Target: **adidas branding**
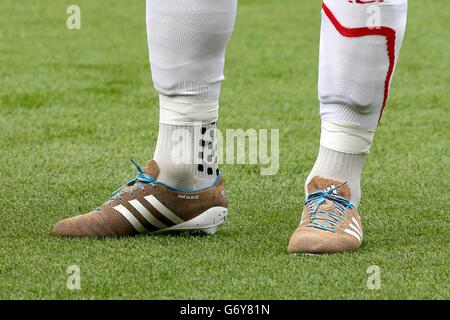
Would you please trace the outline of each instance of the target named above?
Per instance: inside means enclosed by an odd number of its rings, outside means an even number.
[[[352,220],[349,225],[348,228],[344,229],[344,233],[345,232],[349,234],[358,239],[359,242],[362,242],[363,236],[362,228],[361,227],[357,220],[356,221],[355,217],[352,217]]]
[[[328,187],[324,190],[327,191],[329,191],[333,189],[332,193],[336,195],[338,195],[337,191],[336,190],[336,186],[334,185],[332,185]]]
[[[200,198],[200,195],[196,194],[197,195],[190,195],[180,194],[179,193],[178,198],[188,200],[195,200]]]
[[[168,208],[152,195],[144,197],[144,198],[152,207],[168,221],[174,225],[179,224],[185,222],[180,217]],[[169,227],[168,223],[162,221],[156,217],[138,200],[135,199],[128,202],[145,220],[157,229],[163,229]],[[140,233],[144,233],[149,231],[124,205],[118,205],[113,208],[120,213],[124,218],[128,220],[133,227]]]

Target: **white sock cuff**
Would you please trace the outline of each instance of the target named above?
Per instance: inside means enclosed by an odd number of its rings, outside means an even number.
[[[219,108],[218,99],[212,98],[193,96],[168,96],[160,94],[159,98],[160,102],[160,123],[174,125],[192,126],[203,122],[210,123],[218,121],[218,110]]]
[[[349,154],[369,154],[374,134],[374,131],[362,128],[357,123],[335,120],[322,120],[321,131],[320,145],[328,149]]]

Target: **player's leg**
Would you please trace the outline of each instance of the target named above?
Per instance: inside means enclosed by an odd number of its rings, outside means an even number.
[[[321,131],[320,148],[317,159],[305,183],[305,191],[307,198],[300,225],[292,236],[288,248],[289,252],[322,253],[350,251],[359,248],[363,237],[361,222],[357,210],[360,200],[360,181],[364,160],[370,150],[375,130],[385,107],[391,81],[402,43],[406,24],[407,0],[325,0],[322,7],[322,17],[319,68],[319,89],[320,113],[322,122]]]
[[[160,128],[154,158],[158,163],[160,171],[158,180],[177,188],[186,189],[198,189],[210,186],[218,175],[214,142],[214,131],[218,119],[219,97],[221,82],[224,78],[223,73],[226,47],[234,25],[236,10],[236,0],[200,0],[192,1],[180,0],[158,1],[150,0],[147,10],[148,40],[153,81],[155,88],[160,94]]]
[[[138,172],[136,177],[118,190],[113,198],[91,213],[63,220],[54,226],[53,233],[62,236],[92,237],[134,235],[139,233],[181,230],[201,230],[207,233],[214,233],[225,220],[227,212],[227,200],[215,153],[216,124],[218,119],[218,102],[224,66],[225,50],[233,29],[236,13],[237,0],[147,0],[147,29],[151,68],[154,86],[160,95],[160,111],[159,132],[154,158],[142,168],[137,166]]]

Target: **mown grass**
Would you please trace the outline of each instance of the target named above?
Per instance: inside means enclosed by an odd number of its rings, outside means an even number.
[[[364,171],[361,212],[365,228],[365,242],[357,253],[314,257],[291,256],[286,253],[287,241],[298,220],[303,198],[302,183],[313,163],[318,148],[319,124],[316,83],[320,18],[320,4],[315,1],[282,0],[278,1],[240,0],[237,25],[227,53],[226,80],[222,87],[220,128],[280,128],[280,170],[276,176],[261,176],[257,165],[223,165],[230,201],[229,223],[216,236],[143,236],[125,239],[59,239],[50,235],[51,226],[59,219],[95,208],[134,173],[127,159],[143,162],[152,157],[158,126],[157,95],[152,87],[147,56],[144,1],[76,0],[82,11],[82,29],[70,31],[65,27],[66,7],[74,1],[3,0],[0,5],[0,298],[56,298],[60,299],[123,298],[227,298],[306,299],[370,298],[381,299],[419,298],[449,298],[449,175],[448,54],[450,49],[447,34],[450,24],[445,14],[450,8],[448,1],[410,1],[408,28],[389,102]],[[68,291],[66,269],[75,263],[81,270],[81,290]],[[366,285],[370,265],[381,267],[381,290],[369,290]]]

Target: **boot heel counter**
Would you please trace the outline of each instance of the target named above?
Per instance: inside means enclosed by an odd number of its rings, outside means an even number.
[[[223,176],[217,186],[216,193],[217,202],[218,206],[222,206],[223,207],[228,208],[228,197],[227,193],[225,189],[224,179]]]

